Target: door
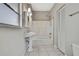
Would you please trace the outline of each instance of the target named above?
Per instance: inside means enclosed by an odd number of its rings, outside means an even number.
[[[36,33],[36,37],[39,39],[49,39],[49,37],[50,25],[49,21],[33,21],[33,26],[32,24],[33,29],[32,30]]]
[[[58,47],[61,51],[65,53],[65,7],[64,7],[60,9],[57,14],[58,14]]]

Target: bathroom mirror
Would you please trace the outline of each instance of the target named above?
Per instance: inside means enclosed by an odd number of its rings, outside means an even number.
[[[8,4],[6,3],[1,3],[0,6],[0,24],[8,25],[19,26],[19,9],[18,11],[19,7],[18,2],[17,4],[13,3]]]

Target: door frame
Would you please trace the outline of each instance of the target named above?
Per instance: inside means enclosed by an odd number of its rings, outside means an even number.
[[[56,25],[57,37],[56,35],[57,39],[57,48],[64,54],[66,53],[62,51],[59,46],[59,38],[58,40],[59,36],[60,28],[61,27],[60,22],[61,24],[60,16],[60,12],[64,7],[65,9],[65,4],[63,5],[58,9],[56,13],[57,19]]]

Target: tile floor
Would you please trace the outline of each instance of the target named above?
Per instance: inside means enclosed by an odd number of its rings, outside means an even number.
[[[53,45],[52,40],[45,39],[42,39],[38,40],[33,40],[33,51],[32,52],[28,52],[27,51],[26,56],[64,56],[58,49],[54,48],[53,49]]]

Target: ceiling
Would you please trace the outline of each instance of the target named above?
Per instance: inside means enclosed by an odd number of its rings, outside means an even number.
[[[31,3],[32,7],[32,10],[35,11],[47,11],[51,10],[51,9],[54,5],[54,3]]]

